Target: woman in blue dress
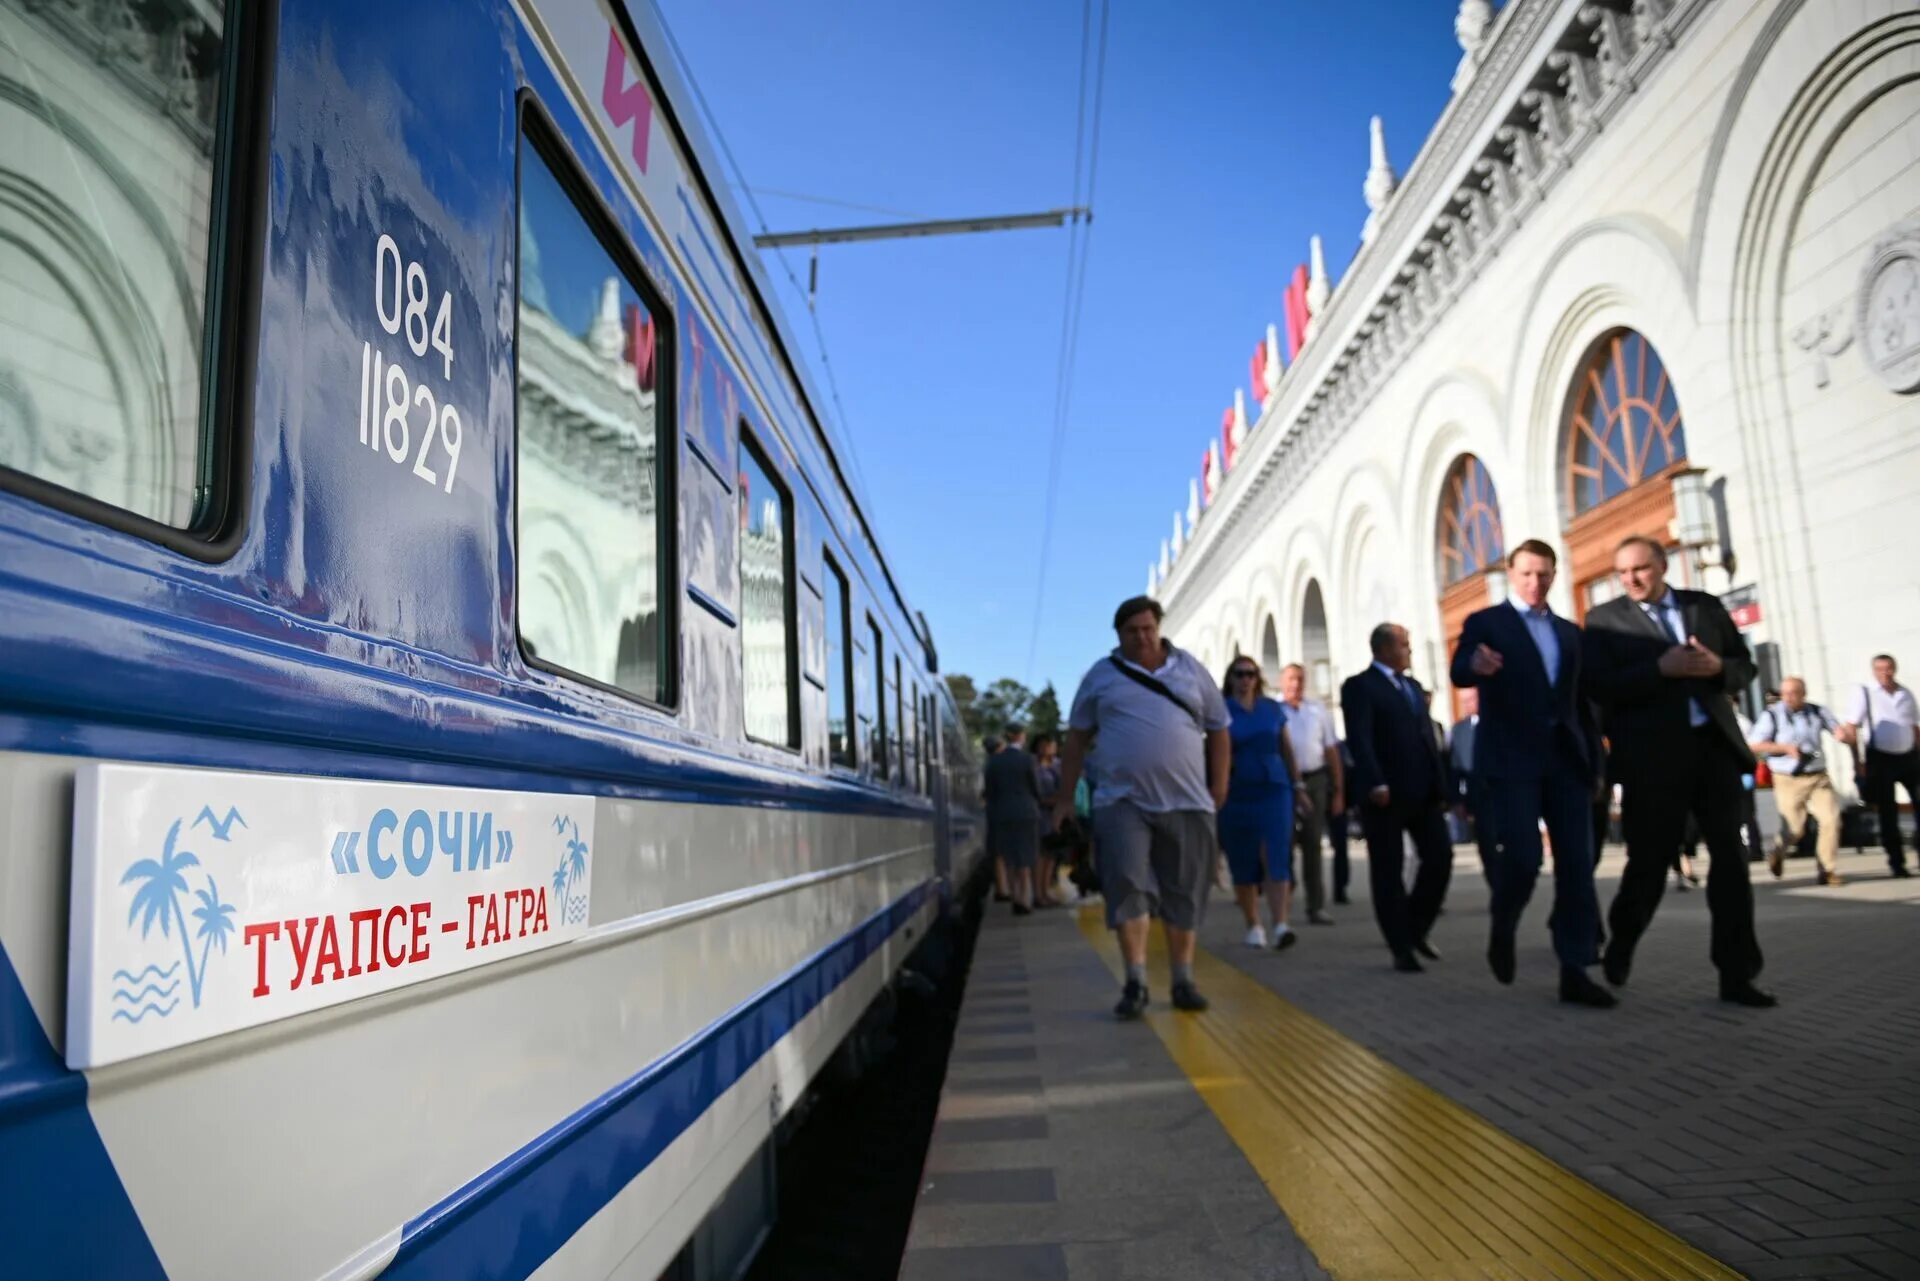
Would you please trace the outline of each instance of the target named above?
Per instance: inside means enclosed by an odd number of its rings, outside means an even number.
[[[1241,655],[1231,661],[1222,687],[1231,721],[1232,762],[1228,800],[1218,813],[1218,832],[1232,878],[1234,894],[1248,928],[1244,940],[1248,946],[1267,947],[1270,936],[1260,921],[1259,900],[1263,886],[1273,921],[1271,944],[1277,951],[1290,947],[1298,940],[1289,923],[1292,871],[1292,835],[1295,803],[1308,804],[1304,792],[1297,791],[1298,771],[1285,731],[1286,713],[1282,703],[1264,696],[1264,680],[1254,659]]]

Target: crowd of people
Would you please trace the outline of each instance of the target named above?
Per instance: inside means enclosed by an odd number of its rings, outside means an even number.
[[[1551,934],[1562,1001],[1599,1010],[1616,1006],[1669,877],[1694,884],[1689,849],[1706,844],[1712,959],[1723,1001],[1756,1009],[1777,1004],[1764,988],[1748,853],[1759,844],[1755,780],[1770,774],[1782,828],[1764,859],[1776,877],[1813,822],[1819,883],[1837,885],[1841,815],[1828,740],[1856,756],[1855,776],[1876,812],[1891,875],[1907,877],[1896,786],[1920,800],[1915,701],[1885,654],[1839,715],[1807,700],[1805,681],[1791,676],[1750,724],[1735,709],[1756,674],[1745,640],[1716,596],[1669,585],[1665,549],[1654,538],[1630,537],[1614,553],[1619,594],[1574,624],[1547,605],[1558,562],[1549,544],[1528,539],[1507,556],[1509,599],[1468,617],[1447,672],[1463,711],[1450,736],[1432,717],[1431,695],[1409,672],[1413,649],[1406,627],[1383,621],[1369,636],[1372,662],[1341,685],[1344,741],[1297,663],[1282,668],[1274,699],[1258,662],[1236,654],[1220,679],[1161,635],[1162,607],[1148,596],[1129,599],[1114,614],[1118,646],[1086,673],[1073,700],[1064,744],[1042,737],[1029,752],[1017,725],[985,766],[988,830],[999,892],[1019,915],[1057,900],[1058,867],[1101,895],[1126,971],[1115,1014],[1137,1019],[1150,1003],[1145,957],[1153,917],[1164,930],[1176,1009],[1206,1010],[1192,964],[1217,860],[1224,862],[1250,946],[1286,951],[1296,946],[1295,894],[1304,888],[1308,925],[1333,924],[1332,906],[1348,903],[1348,814],[1366,839],[1371,907],[1394,971],[1416,974],[1442,958],[1430,935],[1449,890],[1456,830],[1472,830],[1490,890],[1487,965],[1501,985],[1517,979],[1517,929],[1550,852],[1553,878]],[[1594,872],[1617,796],[1627,861],[1603,917]],[[1322,838],[1333,851],[1330,885]]]

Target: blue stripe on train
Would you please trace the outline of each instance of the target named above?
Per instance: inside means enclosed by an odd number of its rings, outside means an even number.
[[[594,1101],[406,1225],[395,1259],[383,1276],[517,1281],[530,1275],[649,1164],[771,1048],[910,920],[933,888],[923,883],[659,1062]]]
[[[162,1279],[164,1271],[86,1107],[87,1083],[82,1074],[67,1069],[47,1038],[6,953],[0,945],[0,1242],[8,1257],[0,1272],[19,1281],[70,1281],[74,1278]]]

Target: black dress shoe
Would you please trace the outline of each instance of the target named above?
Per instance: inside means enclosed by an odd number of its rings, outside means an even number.
[[[1396,971],[1404,973],[1419,973],[1424,972],[1424,968],[1412,953],[1402,953],[1394,955],[1393,966]]]
[[[1209,1006],[1209,1002],[1193,983],[1174,983],[1171,990],[1171,1000],[1175,1008],[1183,1011],[1194,1012],[1205,1011]]]
[[[1609,947],[1603,955],[1602,970],[1608,984],[1614,987],[1622,987],[1626,985],[1630,973],[1631,963],[1629,957],[1615,949]]]
[[[1514,981],[1516,970],[1515,939],[1511,933],[1495,935],[1490,942],[1487,957],[1492,973],[1500,983],[1509,985]]]
[[[1122,996],[1114,1008],[1114,1012],[1117,1017],[1124,1020],[1139,1019],[1149,1004],[1149,992],[1144,984],[1129,980],[1124,986]]]
[[[1563,970],[1560,981],[1559,999],[1563,1002],[1594,1008],[1614,1008],[1618,999],[1580,970]]]
[[[1722,981],[1720,988],[1720,1000],[1751,1008],[1772,1008],[1778,1004],[1777,998],[1770,993],[1757,988],[1749,981],[1732,982]]]
[[[1441,953],[1427,941],[1423,939],[1415,944],[1413,950],[1419,956],[1430,961],[1438,961],[1442,959]]]
[[[1013,916],[1018,917],[1026,916],[1031,914],[1033,909],[1027,906],[1016,902],[1012,905],[1011,912]]]
[[[1334,895],[1333,901],[1336,905],[1350,905],[1350,897],[1344,892],[1339,892]]]
[[[1911,872],[1905,866],[1902,866],[1891,869],[1891,875],[1895,878],[1907,878],[1911,876]]]

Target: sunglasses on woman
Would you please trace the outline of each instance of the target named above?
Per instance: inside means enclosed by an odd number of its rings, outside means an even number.
[[[1257,670],[1253,669],[1235,669],[1230,674],[1234,679],[1249,678],[1257,678],[1259,674]]]

